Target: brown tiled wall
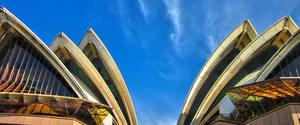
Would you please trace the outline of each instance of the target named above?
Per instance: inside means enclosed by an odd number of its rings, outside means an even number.
[[[291,124],[295,125],[297,123],[294,123],[292,115],[295,114],[300,113],[300,104],[291,104],[284,107],[267,114],[251,121],[246,123],[245,125],[293,125]]]
[[[81,125],[83,124],[74,119],[70,118],[51,117],[33,116],[18,116],[4,115],[0,115],[0,124],[12,124],[29,125]]]

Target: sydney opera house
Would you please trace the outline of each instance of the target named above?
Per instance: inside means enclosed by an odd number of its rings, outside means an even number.
[[[195,79],[191,88],[187,96],[184,104],[177,125],[239,125],[243,124],[248,125],[299,125],[300,117],[300,32],[297,26],[291,18],[287,16],[279,20],[262,33],[258,35],[254,28],[248,20],[244,21],[231,32],[215,50],[208,59]]]
[[[137,125],[136,117],[132,102],[126,86],[121,74],[116,64],[108,51],[102,42],[92,29],[88,29],[79,43],[79,45],[75,45],[64,33],[60,33],[53,41],[49,47],[40,39],[26,26],[5,8],[1,7],[0,12],[0,107],[0,124],[23,125],[27,124],[44,125],[77,125],[81,124],[96,125]]]

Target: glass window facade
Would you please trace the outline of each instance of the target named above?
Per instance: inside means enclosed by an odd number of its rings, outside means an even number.
[[[28,93],[39,94],[56,95],[65,96],[78,97],[68,84],[50,63],[33,47],[24,39],[15,35],[6,35],[0,42],[0,57],[1,55],[0,62],[0,92]]]
[[[276,67],[268,76],[267,79],[277,79],[281,77],[299,77],[300,75],[300,44],[298,43],[292,50]]]
[[[232,87],[236,86],[239,81],[241,80],[246,76],[251,73],[261,69],[261,68],[271,57],[278,49],[276,46],[273,46],[271,45],[266,48],[259,54],[255,57],[240,70],[239,73],[230,80],[221,91],[215,100],[210,107],[208,112],[209,112],[218,105],[220,101],[224,98],[226,94],[226,90],[227,90]]]
[[[247,33],[243,36],[241,35],[231,43],[235,43],[229,52],[224,54],[223,56],[219,57],[221,60],[212,70],[212,71],[209,75],[205,81],[197,94],[193,103],[188,113],[184,124],[187,125],[189,125],[197,111],[203,100],[207,94],[218,78],[223,72],[235,57],[239,54],[242,49],[250,43],[251,39],[248,33]],[[234,42],[242,38],[242,41],[238,42]]]
[[[220,92],[216,98],[210,106],[208,110],[204,116],[205,117],[213,110],[216,108],[220,108],[218,106],[222,101],[221,106],[222,107],[232,107],[233,105],[226,96],[226,91],[231,88],[235,86],[243,85],[247,83],[247,84],[250,82],[241,83],[240,81],[242,80],[250,74],[255,73],[253,72],[258,72],[267,62],[274,54],[279,48],[277,47],[280,47],[273,44],[272,44],[276,39],[280,33],[279,33],[272,38],[256,52],[257,54],[253,56],[253,57],[247,64],[242,67],[239,71],[225,86]],[[288,37],[292,35],[289,32],[288,31],[286,34]],[[228,112],[221,109],[220,111],[225,111],[222,113]]]
[[[229,112],[225,112],[221,113],[222,118],[235,121],[244,122],[262,115],[266,113],[282,106],[288,103],[297,103],[300,98],[299,93],[300,95],[300,89],[299,85],[300,85],[299,79],[289,78],[284,79],[268,80],[251,84],[246,85],[233,88],[229,90],[227,96],[231,99],[229,100],[232,105],[230,105],[231,109],[234,109]],[[227,105],[221,105],[221,108],[229,108],[227,107],[222,107]]]
[[[190,111],[187,116],[187,118],[185,122],[185,125],[188,125],[192,120],[199,107],[203,100],[205,96],[210,89],[213,85],[214,83],[234,58],[235,57],[239,54],[240,51],[237,49],[235,48],[231,50],[228,55],[225,56],[220,62],[212,71],[209,75],[208,77],[201,88],[200,89],[191,107]]]
[[[18,114],[23,115],[35,115],[48,116],[63,117],[74,118],[80,121],[85,124],[90,125],[102,125],[103,120],[110,115],[111,116],[111,108],[102,104],[89,102],[85,100],[79,98],[65,97],[61,96],[37,95],[28,94],[12,93],[5,93],[0,95],[0,99],[1,103],[0,104],[0,113]],[[113,125],[117,125],[115,120],[112,116]]]
[[[101,103],[107,104],[107,103],[103,95],[102,94],[94,84],[92,81],[86,74],[76,61],[72,58],[66,59],[62,59],[61,57],[61,59],[66,67],[70,70],[70,71],[75,77],[78,81],[82,81],[94,94]],[[72,56],[67,50],[66,48],[66,50],[68,54],[68,55]],[[56,50],[57,51],[60,49]]]
[[[113,82],[114,82],[108,71],[109,70],[105,68],[103,62],[97,57],[100,57],[98,51],[93,51],[92,49],[96,50],[96,47],[91,43],[89,43],[85,48],[83,51],[84,53],[89,59],[100,74],[109,88],[117,102],[125,117],[128,122],[129,120],[129,118],[124,104],[123,103],[122,98],[121,100],[120,94],[125,94],[123,93],[119,93],[117,89],[117,88]]]

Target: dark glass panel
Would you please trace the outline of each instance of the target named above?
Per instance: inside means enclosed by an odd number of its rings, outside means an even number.
[[[277,79],[281,77],[299,77],[300,65],[300,53],[299,48],[300,50],[300,44],[297,44],[289,53],[286,57],[282,60],[281,61],[268,76],[267,79]]]
[[[123,93],[119,93],[117,89],[117,88],[113,82],[113,81],[107,70],[102,63],[98,58],[95,58],[91,60],[91,61],[96,68],[97,70],[105,81],[113,95],[122,111],[124,116],[125,116],[126,119],[129,123],[129,119],[128,114],[122,100],[120,96],[120,94],[124,94]]]
[[[30,45],[29,45],[27,41],[20,37],[16,37],[10,38],[9,35],[0,42],[0,46],[6,49],[1,49],[0,56],[1,56],[0,63],[0,92],[6,92],[25,93],[44,94],[48,94],[66,96],[70,96],[75,97],[76,95],[75,93],[68,84],[62,77],[41,54],[37,51]]]
[[[76,76],[75,78],[79,78],[79,80],[84,82],[87,87],[92,91],[99,100],[101,102],[106,104],[105,98],[104,98],[102,94],[97,88],[94,84],[86,74],[78,65],[76,61],[72,59],[68,60],[66,60],[63,62],[68,69],[69,69],[72,74]]]
[[[241,80],[246,76],[251,73],[257,70],[261,70],[260,69],[272,56],[278,49],[276,46],[269,45],[264,49],[257,55],[252,59],[240,70],[239,69],[239,73],[234,76],[225,86],[221,91],[214,101],[213,102],[208,111],[208,113],[219,104],[220,101],[224,98],[226,94],[226,90],[235,86]]]
[[[240,51],[238,49],[234,48],[222,59],[212,71],[209,75],[207,79],[204,83],[200,90],[196,96],[195,100],[194,101],[188,114],[186,120],[184,124],[187,125],[191,122],[200,105],[205,97],[207,93],[214,84],[214,83],[223,72],[233,59],[238,55]]]
[[[84,100],[77,98],[69,98],[53,96],[45,95],[18,94],[16,93],[1,93],[0,100],[1,101],[0,106],[0,113],[11,113],[25,115],[39,115],[52,116],[65,117],[74,118],[80,121],[85,124],[92,125],[97,125],[102,124],[104,118],[111,116],[112,109],[102,104],[88,102]],[[113,120],[115,119],[111,117]]]

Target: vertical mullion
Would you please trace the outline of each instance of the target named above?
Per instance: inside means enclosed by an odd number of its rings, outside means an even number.
[[[10,60],[9,59],[9,56],[12,52],[12,44],[9,44],[9,46],[7,52],[6,51],[5,56],[1,63],[1,68],[0,66],[1,75],[2,77],[2,74],[5,74],[3,73],[2,72],[4,72],[3,69],[3,67],[6,67],[4,65],[6,64],[6,60]],[[7,61],[7,62],[8,62],[9,61]],[[2,80],[2,79],[1,78],[1,80]]]
[[[30,70],[25,84],[21,92],[22,93],[23,93],[25,89],[26,89],[29,82],[30,82],[30,78],[32,74],[32,70],[33,68],[36,64],[36,59],[34,55],[33,54],[32,52],[30,55],[30,58],[33,58],[33,61],[31,62],[33,62],[30,68]]]
[[[13,91],[14,92],[18,91],[22,84],[25,78],[27,72],[28,66],[31,60],[32,56],[29,54],[32,52],[27,52],[28,48],[28,46],[26,50],[25,49],[26,55],[26,56],[29,56],[29,58],[27,57],[26,58],[28,58],[26,65],[24,69],[22,77],[19,84]],[[25,58],[25,56],[23,57]]]
[[[13,66],[9,76],[8,80],[0,86],[0,91],[1,91],[7,87],[13,78],[13,77],[15,73],[15,71],[16,65],[19,59],[19,57],[21,50],[19,47],[18,43],[16,43],[14,47],[14,50],[17,49],[16,51],[18,51],[13,53],[17,53],[16,57],[17,58],[13,59],[15,57],[11,58],[11,59],[8,64],[10,64],[10,61],[13,65],[11,66]],[[12,61],[14,62],[11,62]]]
[[[37,73],[37,69],[38,71],[41,65],[39,62],[38,58],[40,57],[38,55],[35,57],[37,61],[37,66],[35,70],[33,78],[28,92],[29,94],[31,90],[34,83],[35,78]]]
[[[53,79],[54,79],[54,80],[52,84],[51,91],[50,90],[50,95],[52,95],[53,89],[55,82],[57,79],[56,74],[57,76],[56,72]]]
[[[26,47],[24,50],[21,46],[20,48],[19,53],[16,60],[15,65],[19,65],[17,63],[19,62],[19,58],[22,58],[20,64],[18,68],[17,66],[18,69],[17,74],[15,78],[13,83],[7,88],[3,91],[7,92],[10,91],[15,85],[17,82],[18,81],[21,70],[21,68],[24,62],[25,58],[26,54],[25,56],[26,52],[23,56],[24,57],[20,57],[20,53],[22,53],[26,51]]]
[[[10,63],[12,59],[15,54],[15,50],[16,46],[14,43],[14,46],[8,58],[8,61],[5,67],[5,69],[1,79],[4,80],[5,80],[9,72],[10,64]]]
[[[43,75],[44,66],[45,68],[43,61],[42,63],[42,58],[41,61],[41,66],[42,68],[40,73],[38,77],[38,79],[36,83],[36,85],[34,89],[35,89],[34,93],[36,94],[36,93],[39,83],[42,73]]]
[[[56,95],[58,95],[61,84],[59,82],[58,87],[58,89],[57,90]]]
[[[46,74],[44,76],[40,90],[40,94],[42,94],[44,83],[46,78],[48,77],[49,73],[48,68],[46,66],[48,66],[46,62],[45,66],[46,67],[45,70]]]
[[[50,69],[49,73],[50,71],[50,75],[48,79],[47,84],[45,91],[45,93],[46,95],[48,90],[49,84],[52,84],[50,82],[52,79],[51,80],[52,76],[54,80],[56,78],[53,77],[53,73],[51,71],[52,69],[50,67],[49,71]],[[50,91],[49,92],[50,94]]]

